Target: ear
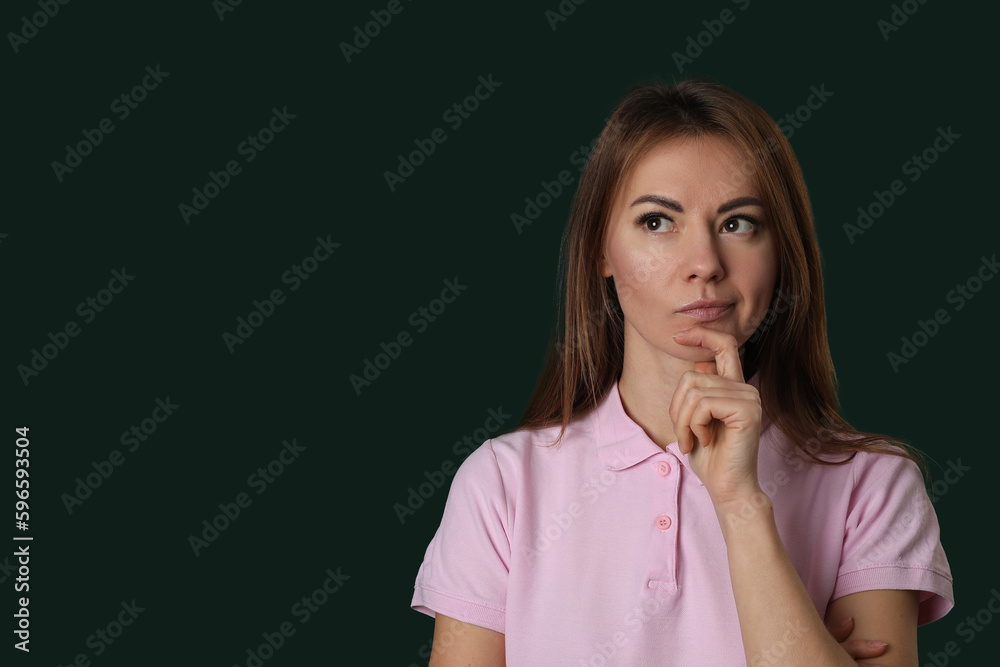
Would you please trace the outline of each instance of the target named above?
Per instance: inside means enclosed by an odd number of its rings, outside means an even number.
[[[608,259],[607,250],[603,249],[599,265],[601,275],[605,278],[613,276],[613,272],[610,260]]]

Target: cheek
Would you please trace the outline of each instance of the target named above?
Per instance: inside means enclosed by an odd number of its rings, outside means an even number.
[[[743,286],[744,298],[748,307],[747,317],[757,321],[764,318],[771,303],[776,276],[776,269],[762,274],[758,273],[761,265],[768,265],[772,260],[765,257],[741,267],[747,276],[754,276],[753,280]]]
[[[670,268],[672,264],[664,253],[648,250],[622,249],[614,256],[615,272],[615,283],[621,302],[644,301],[664,293],[664,286],[669,279]]]

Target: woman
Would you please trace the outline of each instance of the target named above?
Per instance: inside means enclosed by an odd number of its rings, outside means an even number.
[[[563,246],[564,321],[548,353],[544,371],[517,430],[487,441],[467,458],[455,474],[442,520],[418,573],[411,607],[436,617],[431,665],[848,665],[867,657],[885,665],[917,665],[917,626],[943,617],[954,605],[950,568],[939,538],[937,518],[924,487],[919,452],[886,436],[856,431],[840,416],[826,331],[820,258],[804,181],[789,143],[763,109],[718,83],[699,80],[635,87],[619,102],[587,162],[573,204]]]

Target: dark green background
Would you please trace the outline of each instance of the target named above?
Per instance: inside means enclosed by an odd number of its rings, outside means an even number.
[[[846,418],[858,427],[904,438],[930,455],[935,480],[957,459],[972,469],[934,502],[955,581],[956,608],[919,632],[921,658],[955,640],[962,651],[950,664],[979,665],[1000,648],[1000,621],[987,626],[968,645],[954,630],[1000,587],[996,561],[995,341],[1000,283],[989,283],[959,312],[944,297],[1000,248],[992,200],[996,177],[993,88],[995,10],[930,0],[885,41],[875,22],[891,14],[890,3],[728,3],[584,3],[553,31],[544,14],[558,3],[411,2],[348,64],[338,47],[386,3],[244,2],[220,20],[211,3],[70,2],[18,51],[3,45],[5,179],[0,261],[5,297],[2,433],[11,451],[17,425],[31,428],[31,656],[4,646],[4,664],[67,664],[83,652],[97,665],[245,665],[246,650],[289,620],[298,630],[266,665],[425,664],[434,621],[408,608],[416,573],[446,503],[446,484],[402,525],[392,508],[445,461],[462,462],[451,446],[483,425],[489,408],[504,408],[515,426],[533,388],[554,318],[557,247],[576,183],[518,235],[509,218],[570,164],[570,154],[596,137],[616,101],[632,84],[705,73],[741,92],[777,118],[806,103],[812,85],[825,85],[833,96],[791,137],[809,188],[824,260],[830,338]],[[16,370],[57,331],[123,266],[137,278],[25,387]],[[253,503],[197,558],[186,540],[227,501],[249,490]],[[177,208],[230,159],[241,159],[243,172],[186,226]],[[276,287],[288,300],[231,355],[221,336]],[[940,307],[953,319],[896,374],[885,357]],[[392,194],[382,174],[439,126],[448,139]],[[359,397],[347,379],[403,330],[415,340]],[[908,189],[864,235],[849,243],[842,227],[899,177]],[[107,116],[117,127],[60,184],[50,165]],[[70,516],[60,498],[116,448],[125,462]],[[249,165],[236,154],[237,145],[285,105],[297,118]],[[901,165],[949,126],[962,137],[916,183],[901,174]],[[671,57],[727,7],[737,19],[681,74]],[[118,438],[166,396],[181,406],[142,446],[127,453]],[[249,489],[246,478],[293,438],[307,449],[259,496]],[[146,611],[98,658],[85,641],[132,599]],[[280,278],[327,234],[341,247],[294,293]],[[170,75],[125,120],[114,117],[108,106],[158,64]],[[351,579],[304,625],[289,610],[338,567]],[[455,131],[442,121],[442,111],[472,93],[480,74],[503,84]],[[407,319],[455,277],[469,288],[419,335]],[[0,11],[3,32],[16,31],[38,5],[18,0]],[[9,578],[1,584],[8,610],[15,596]]]

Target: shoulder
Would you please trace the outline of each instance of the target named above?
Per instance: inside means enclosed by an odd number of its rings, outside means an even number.
[[[920,468],[905,449],[883,440],[877,441],[879,449],[869,448],[847,452],[832,445],[847,443],[862,438],[861,434],[822,429],[813,437],[803,442],[793,440],[775,426],[771,424],[762,435],[761,442],[774,457],[782,459],[787,463],[800,461],[810,464],[810,468],[820,471],[828,471],[841,468],[849,472],[856,482],[868,482],[874,477],[903,469],[909,469],[919,474]],[[824,462],[842,464],[833,466],[818,463],[810,457],[815,457]]]
[[[922,474],[917,464],[902,447],[883,442],[881,447],[891,450],[896,453],[873,450],[857,452],[852,463],[856,480],[860,484],[874,484],[887,475],[894,476],[905,474],[916,474],[919,478]]]
[[[558,425],[540,428],[516,430],[502,434],[484,442],[501,466],[529,462],[539,457],[549,458],[559,453],[574,451],[594,442],[593,431],[590,414],[586,414],[571,421],[564,430]]]
[[[923,525],[925,530],[932,528],[937,529],[936,515],[926,489],[922,473],[916,462],[908,457],[879,452],[865,452],[856,453],[852,471],[853,487],[849,509],[851,518],[849,524],[868,522],[885,531],[892,531],[912,524]],[[897,447],[891,448],[895,450],[905,451]]]
[[[526,483],[536,482],[566,468],[565,458],[582,455],[595,445],[589,418],[585,416],[571,421],[560,438],[561,426],[517,430],[502,434],[486,440],[469,454],[456,471],[453,484],[477,485],[495,483],[513,498]]]
[[[785,486],[799,493],[840,499],[848,511],[865,499],[899,499],[900,495],[912,498],[918,494],[925,495],[923,475],[919,466],[902,447],[882,441],[878,443],[883,450],[865,449],[854,451],[835,450],[830,443],[856,440],[862,436],[855,434],[828,433],[801,443],[788,437],[772,425],[762,434],[759,466],[762,483],[772,479],[771,485]],[[814,461],[813,456],[826,463]]]

